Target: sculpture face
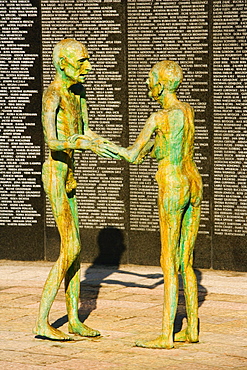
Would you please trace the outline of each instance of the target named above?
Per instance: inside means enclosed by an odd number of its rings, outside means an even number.
[[[76,48],[73,50],[67,50],[65,55],[61,58],[60,67],[64,72],[67,77],[73,81],[73,83],[81,83],[85,82],[85,77],[87,73],[91,71],[92,67],[89,61],[89,57],[87,51],[83,48]]]
[[[146,81],[146,83],[149,89],[148,95],[149,97],[154,99],[157,100],[160,94],[160,90],[162,89],[162,85],[159,82],[159,78],[158,74],[154,71],[151,70],[149,73],[149,77]]]

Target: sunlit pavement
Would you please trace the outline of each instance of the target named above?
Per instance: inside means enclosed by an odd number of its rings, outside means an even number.
[[[36,318],[43,285],[52,265],[50,262],[17,262],[0,260],[0,369],[39,369],[43,368],[56,370],[105,369],[147,370],[152,369],[181,369],[185,370],[222,369],[247,369],[247,273],[206,270],[197,270],[199,295],[200,342],[195,344],[177,343],[173,350],[140,348],[135,346],[135,341],[139,339],[153,339],[160,334],[162,311],[163,289],[162,273],[159,267],[125,265],[118,268],[98,267],[82,264],[81,277],[81,290],[80,317],[87,325],[100,331],[102,336],[94,339],[84,338],[80,341],[64,342],[37,339],[32,333]],[[50,321],[56,327],[67,333],[67,322],[64,293],[62,286],[51,310]],[[177,331],[185,322],[185,311],[183,294],[181,286],[176,327]]]

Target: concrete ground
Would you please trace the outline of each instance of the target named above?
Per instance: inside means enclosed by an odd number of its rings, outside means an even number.
[[[99,330],[103,336],[99,338],[68,342],[61,342],[38,339],[31,333],[36,317],[43,285],[52,264],[48,262],[17,262],[0,260],[0,369],[36,370],[40,369],[65,370],[122,369],[126,370],[169,369],[197,370],[216,369],[247,369],[247,273],[227,272],[207,270],[197,270],[199,290],[200,342],[195,344],[180,343],[170,350],[150,349],[135,347],[135,340],[140,339],[153,339],[159,335],[161,327],[163,289],[161,268],[157,267],[134,266],[130,265],[113,268],[101,268],[83,264],[81,274],[81,292],[80,315],[87,325]],[[50,320],[54,326],[67,332],[67,320],[63,290],[62,287],[51,310]],[[180,292],[178,313],[176,327],[177,331],[184,320],[184,300],[181,288]]]

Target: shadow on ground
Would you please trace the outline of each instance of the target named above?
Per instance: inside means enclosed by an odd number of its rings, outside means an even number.
[[[117,285],[128,287],[135,287],[149,289],[153,289],[159,285],[163,284],[163,274],[141,274],[134,272],[126,271],[119,269],[121,258],[125,250],[123,235],[120,229],[112,227],[108,227],[101,230],[98,236],[99,255],[96,258],[92,264],[85,272],[84,278],[81,282],[79,316],[81,321],[84,322],[97,307],[97,300],[102,284]],[[178,307],[174,330],[176,332],[180,331],[184,320],[186,317],[186,313],[185,300],[183,292],[181,275],[179,277],[179,298]],[[195,270],[198,283],[198,295],[199,307],[203,304],[208,291],[201,285],[202,275],[201,271]],[[130,280],[131,276],[139,277],[151,280],[149,284],[139,284]],[[57,328],[66,323],[68,319],[66,315],[56,321],[52,324],[53,327]],[[115,273],[125,275],[125,279],[110,279],[110,276]],[[126,281],[126,274],[130,277],[129,281]]]
[[[97,305],[97,300],[102,283],[112,285],[118,285],[128,287],[136,287],[140,288],[153,289],[157,286],[163,284],[163,274],[140,274],[119,269],[121,258],[125,250],[123,235],[121,230],[113,227],[108,227],[100,231],[98,238],[99,254],[96,258],[91,266],[85,271],[85,278],[81,283],[80,306],[79,310],[80,318],[82,322],[86,320],[92,311],[96,309]],[[150,279],[150,284],[138,284],[131,281],[131,276],[136,276],[148,279]],[[127,279],[108,279],[114,273],[126,275],[130,276],[129,281],[124,281]],[[155,279],[155,283],[151,281]]]

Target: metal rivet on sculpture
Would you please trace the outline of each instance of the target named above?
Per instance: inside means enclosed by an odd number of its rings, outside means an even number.
[[[190,105],[179,101],[175,93],[182,80],[182,70],[178,64],[172,61],[163,61],[154,65],[150,72],[147,82],[149,89],[149,96],[154,99],[161,105],[162,109],[152,114],[148,119],[143,129],[133,145],[127,149],[123,148],[119,151],[120,155],[130,162],[140,163],[145,155],[151,150],[151,155],[158,160],[158,170],[156,174],[159,189],[158,200],[161,241],[161,265],[164,276],[164,303],[162,327],[162,333],[157,339],[149,341],[137,341],[136,346],[155,348],[173,348],[174,341],[198,342],[198,308],[197,285],[196,277],[192,267],[193,250],[198,230],[200,217],[200,207],[202,196],[202,180],[193,159],[194,133],[194,112]],[[174,323],[178,301],[178,274],[179,270],[182,276],[186,303],[187,317],[187,328],[174,335]],[[153,133],[155,136],[155,141],[150,140]]]
[[[89,129],[85,94],[85,90],[82,84],[85,80],[85,76],[91,69],[87,48],[81,43],[72,39],[66,39],[59,42],[55,47],[53,53],[53,62],[56,69],[55,78],[44,93],[43,98],[42,118],[45,141],[49,148],[49,156],[43,165],[42,178],[45,190],[48,196],[61,239],[60,254],[58,259],[52,268],[45,283],[41,299],[39,313],[34,333],[41,336],[55,340],[70,340],[74,338],[51,326],[48,320],[51,307],[63,279],[65,279],[65,290],[69,332],[81,336],[99,336],[99,332],[88,327],[79,320],[78,313],[78,306],[80,286],[80,254],[81,248],[77,207],[75,192],[76,182],[73,175],[74,169],[74,150],[82,150],[89,149],[101,156],[118,158],[113,152],[115,146]]]

